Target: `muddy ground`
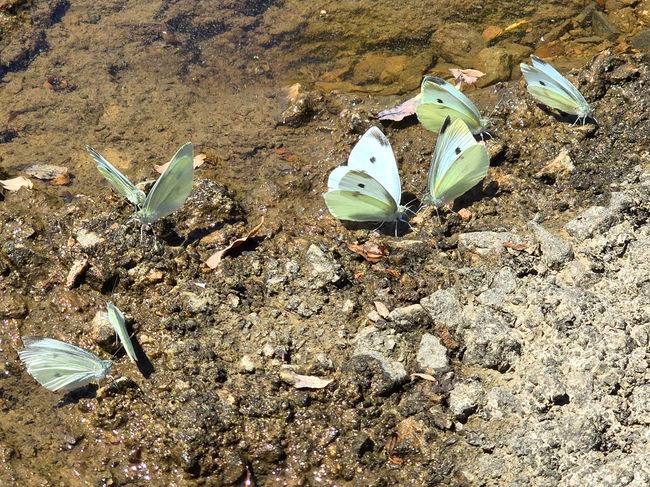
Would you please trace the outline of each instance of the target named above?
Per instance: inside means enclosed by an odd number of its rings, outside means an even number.
[[[33,189],[5,193],[0,204],[0,333],[3,370],[0,382],[0,485],[351,485],[549,486],[564,485],[642,486],[650,483],[648,344],[650,313],[650,223],[648,1],[548,5],[531,2],[498,2],[487,8],[438,1],[425,12],[419,2],[210,2],[0,2],[0,121],[1,178],[21,175],[32,163],[66,166],[74,178],[62,187],[35,180]],[[412,120],[380,123],[375,114],[414,95],[424,74],[448,76],[448,67],[484,69],[487,77],[465,91],[491,119],[491,167],[485,181],[453,204],[469,213],[420,214],[395,237],[393,228],[344,224],[330,217],[321,198],[329,171],[343,162],[363,131],[379,123],[393,145],[407,199],[421,197],[436,136]],[[195,174],[194,191],[184,206],[141,237],[138,224],[128,222],[133,208],[110,189],[83,148],[89,143],[136,182],[155,179],[153,164],[164,162],[188,139],[208,160]],[[114,381],[63,395],[42,389],[25,371],[15,351],[29,333],[66,340],[108,358],[115,354]],[[594,108],[598,124],[580,125],[534,102],[519,79],[518,64],[533,52],[550,60],[576,84]],[[139,367],[130,363],[97,317],[110,299],[126,313],[140,359]],[[226,257],[216,272],[202,265],[208,256],[258,223],[265,216],[259,235]],[[383,246],[387,255],[374,264],[347,247],[370,242]],[[290,371],[334,381],[322,389],[296,389]],[[71,268],[85,262],[85,271],[68,281]]]

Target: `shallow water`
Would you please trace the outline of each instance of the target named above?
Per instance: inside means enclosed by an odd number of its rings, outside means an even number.
[[[553,3],[527,2],[425,2],[329,1],[318,3],[300,1],[126,2],[81,0],[43,13],[28,30],[22,17],[3,24],[0,60],[9,59],[10,34],[35,44],[33,60],[6,66],[0,82],[0,165],[11,178],[34,163],[67,166],[74,179],[65,187],[34,181],[35,198],[16,210],[15,221],[5,220],[5,233],[22,240],[26,222],[37,230],[39,249],[57,248],[72,227],[88,223],[108,233],[128,218],[129,210],[112,193],[83,147],[89,143],[135,182],[157,177],[151,165],[166,162],[180,145],[190,140],[208,159],[195,176],[227,186],[234,210],[215,209],[215,214],[227,215],[223,241],[239,235],[266,214],[271,242],[258,249],[279,260],[301,256],[313,235],[340,246],[351,234],[327,215],[321,197],[329,170],[345,161],[350,149],[377,112],[415,95],[424,74],[449,77],[449,68],[477,68],[489,74],[466,91],[485,115],[502,102],[495,114],[497,128],[511,130],[490,144],[497,157],[482,190],[465,198],[472,212],[483,217],[466,224],[455,220],[444,228],[443,250],[454,247],[453,236],[457,229],[492,229],[524,224],[541,211],[561,223],[586,202],[599,202],[614,179],[636,162],[626,160],[617,167],[595,171],[586,157],[577,178],[549,186],[530,177],[556,155],[557,144],[593,139],[589,127],[562,135],[547,126],[544,133],[555,146],[529,139],[526,153],[512,154],[513,139],[531,137],[506,111],[525,110],[517,100],[504,100],[506,82],[520,77],[518,63],[533,53],[550,60],[562,73],[581,66],[602,51],[630,52],[628,40],[642,29],[647,16],[632,5],[608,14],[621,35],[614,36],[593,24],[591,11],[581,17],[588,2]],[[3,462],[0,478],[8,485],[113,485],[109,477],[143,486],[151,477],[156,485],[194,485],[196,472],[211,472],[209,467],[182,467],[168,446],[176,441],[190,450],[193,443],[168,422],[153,422],[150,415],[165,416],[132,388],[111,402],[85,398],[61,402],[61,396],[41,389],[23,370],[13,351],[21,334],[54,335],[93,350],[93,340],[83,330],[101,303],[109,273],[89,276],[87,286],[74,295],[60,289],[66,266],[25,274],[20,297],[6,302],[24,302],[28,312],[3,311],[2,355],[6,363],[1,395]],[[247,451],[249,466],[257,467],[268,485],[306,485],[298,476],[305,453],[264,451],[265,426],[240,422],[227,452]],[[423,187],[434,137],[412,121],[384,124],[397,156],[405,186],[417,194]],[[179,285],[203,278],[181,265],[163,290],[117,288],[141,323],[176,313],[174,307],[139,311]],[[158,371],[179,360],[172,349],[154,347],[188,338],[171,326],[159,336],[153,325],[141,340]],[[270,312],[258,337],[247,337],[253,349],[262,337],[286,327],[303,332],[316,348],[334,348],[335,332],[321,334],[324,325],[302,331],[300,318],[274,326]],[[426,269],[434,282],[398,283],[394,305],[449,284],[451,279],[439,263]],[[157,383],[153,373],[150,387],[181,403],[192,400],[177,375]],[[199,227],[204,232],[224,227],[224,219],[213,220],[177,224],[184,236]],[[225,369],[236,364],[241,352],[235,335],[221,341],[233,347],[224,353]],[[234,485],[244,474],[241,465],[230,473],[223,463],[218,467],[223,485]],[[216,379],[203,390],[227,404],[231,393]],[[130,427],[149,439],[159,437],[161,445],[142,446],[128,437]],[[360,294],[378,284],[371,275],[362,276],[351,292]],[[18,284],[4,275],[3,293],[7,297]],[[244,378],[233,380],[240,392],[257,385]],[[282,422],[269,411],[268,427],[282,429]],[[65,80],[63,90],[45,84],[55,76]],[[359,323],[345,323],[339,331],[352,335]],[[159,260],[190,259],[175,250]],[[404,268],[418,277],[414,261],[405,261]],[[260,387],[260,396],[277,394],[269,385]],[[309,418],[317,431],[328,420]],[[140,459],[140,450],[151,446],[146,462]],[[23,16],[34,12],[14,1]],[[233,262],[232,274],[248,275]],[[124,370],[140,380],[137,370],[125,366]],[[263,398],[248,407],[263,410]],[[318,473],[328,479],[338,478],[334,472]],[[205,415],[229,414],[216,408]],[[282,466],[283,455],[290,456],[286,469]]]

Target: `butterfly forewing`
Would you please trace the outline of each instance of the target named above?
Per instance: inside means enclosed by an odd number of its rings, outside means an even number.
[[[107,302],[107,310],[109,322],[110,322],[119,338],[130,360],[135,363],[137,360],[131,339],[127,331],[124,316],[120,310],[111,302]]]
[[[131,181],[112,165],[98,152],[90,146],[85,147],[97,164],[97,169],[114,188],[117,191],[129,201],[139,207],[144,204],[146,197],[144,192],[136,187]]]
[[[447,115],[453,119],[459,118],[464,121],[473,133],[483,132],[485,123],[481,118],[479,111],[469,98],[443,79],[435,77],[424,77],[421,88],[421,99],[416,111],[419,120],[428,130],[439,131]]]
[[[112,364],[111,360],[103,360],[89,352],[73,345],[53,339],[36,336],[25,336],[23,340],[24,348],[18,351],[20,359],[25,363],[28,373],[34,377],[40,384],[52,391],[62,390],[67,391],[81,387],[91,382],[95,382],[104,378],[109,374]]]
[[[134,218],[145,224],[149,224],[174,212],[182,206],[192,190],[193,178],[193,147],[191,143],[186,143],[175,154],[166,170],[158,179],[149,193],[142,209],[135,214]]]

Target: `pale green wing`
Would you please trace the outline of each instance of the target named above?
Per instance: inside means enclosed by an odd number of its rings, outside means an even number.
[[[326,203],[331,214],[337,218],[344,220],[357,221],[394,221],[400,218],[402,209],[382,184],[365,172],[350,170],[337,181],[337,189],[328,191],[324,196]]]
[[[99,153],[90,146],[85,147],[97,164],[97,168],[99,171],[114,188],[117,191],[129,201],[139,207],[144,204],[146,197],[144,192],[131,183],[131,181],[112,165]]]
[[[428,129],[434,131],[439,131],[448,115],[453,119],[459,118],[464,121],[473,134],[484,131],[485,123],[475,105],[465,95],[443,79],[429,76],[424,78],[421,87],[421,99],[416,109],[416,113],[420,122]]]
[[[112,364],[111,360],[103,360],[89,352],[73,345],[53,339],[36,336],[27,336],[22,338],[25,347],[17,352],[21,360],[25,363],[28,373],[34,377],[41,385],[52,391],[70,391],[86,385],[91,382],[96,382],[108,376]]]
[[[489,156],[484,145],[478,143],[468,148],[457,157],[442,176],[437,179],[431,193],[427,195],[430,199],[429,203],[435,206],[440,206],[462,195],[481,181],[487,174],[489,163]]]
[[[188,142],[179,149],[170,162],[169,166],[156,182],[147,197],[142,209],[134,214],[133,218],[144,224],[149,224],[176,211],[184,204],[192,189],[194,171],[193,166],[193,148],[192,143]]]
[[[520,68],[527,82],[527,88],[529,92],[543,103],[549,106],[560,110],[566,113],[576,115],[583,118],[588,116],[591,111],[590,107],[582,95],[572,83],[571,83],[549,64],[537,57],[531,56],[533,66],[523,63],[520,64]]]
[[[137,358],[133,346],[131,339],[127,331],[124,317],[121,311],[111,302],[107,302],[107,309],[109,322],[110,322],[124,347],[129,358],[133,363],[137,362]]]

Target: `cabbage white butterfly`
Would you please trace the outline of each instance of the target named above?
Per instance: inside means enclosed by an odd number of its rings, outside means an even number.
[[[141,208],[144,203],[146,197],[144,192],[136,187],[133,183],[111,164],[99,153],[90,146],[85,147],[97,164],[97,168],[100,172],[118,192],[133,204]]]
[[[145,201],[139,210],[131,217],[144,225],[152,224],[159,219],[172,213],[178,209],[184,204],[192,189],[194,171],[193,164],[193,144],[189,141],[179,149],[173,157],[164,173],[160,176],[146,197]]]
[[[17,352],[20,358],[26,365],[27,372],[43,386],[52,391],[70,391],[84,386],[92,382],[97,382],[107,377],[113,364],[112,360],[103,360],[92,353],[70,344],[58,340],[36,336],[26,336],[21,338],[25,347]]]
[[[527,89],[534,97],[550,107],[560,110],[565,113],[577,116],[576,122],[581,119],[584,125],[587,117],[591,117],[593,111],[577,88],[548,63],[533,55],[531,55],[532,66],[524,63],[520,63],[520,69],[528,84]]]
[[[124,316],[120,310],[111,302],[107,302],[107,307],[108,319],[122,343],[129,358],[133,363],[137,362],[137,358],[133,346],[131,339],[127,331]]]
[[[477,184],[486,176],[489,165],[489,155],[484,145],[477,143],[464,121],[457,119],[452,122],[449,116],[447,116],[440,130],[432,158],[432,162],[429,170],[426,195],[423,199],[426,204],[438,207],[460,196]]]
[[[350,153],[347,165],[338,167],[333,170],[328,179],[328,192],[324,194],[326,205],[333,216],[342,220],[365,222],[391,222],[400,220],[406,208],[399,205],[401,198],[401,184],[395,158],[389,141],[379,128],[371,127],[361,138]]]
[[[470,99],[451,84],[441,78],[429,76],[424,78],[421,87],[421,98],[416,110],[417,117],[422,125],[430,131],[439,131],[448,115],[453,119],[462,119],[474,135],[484,132],[487,120],[481,118],[480,113]]]

